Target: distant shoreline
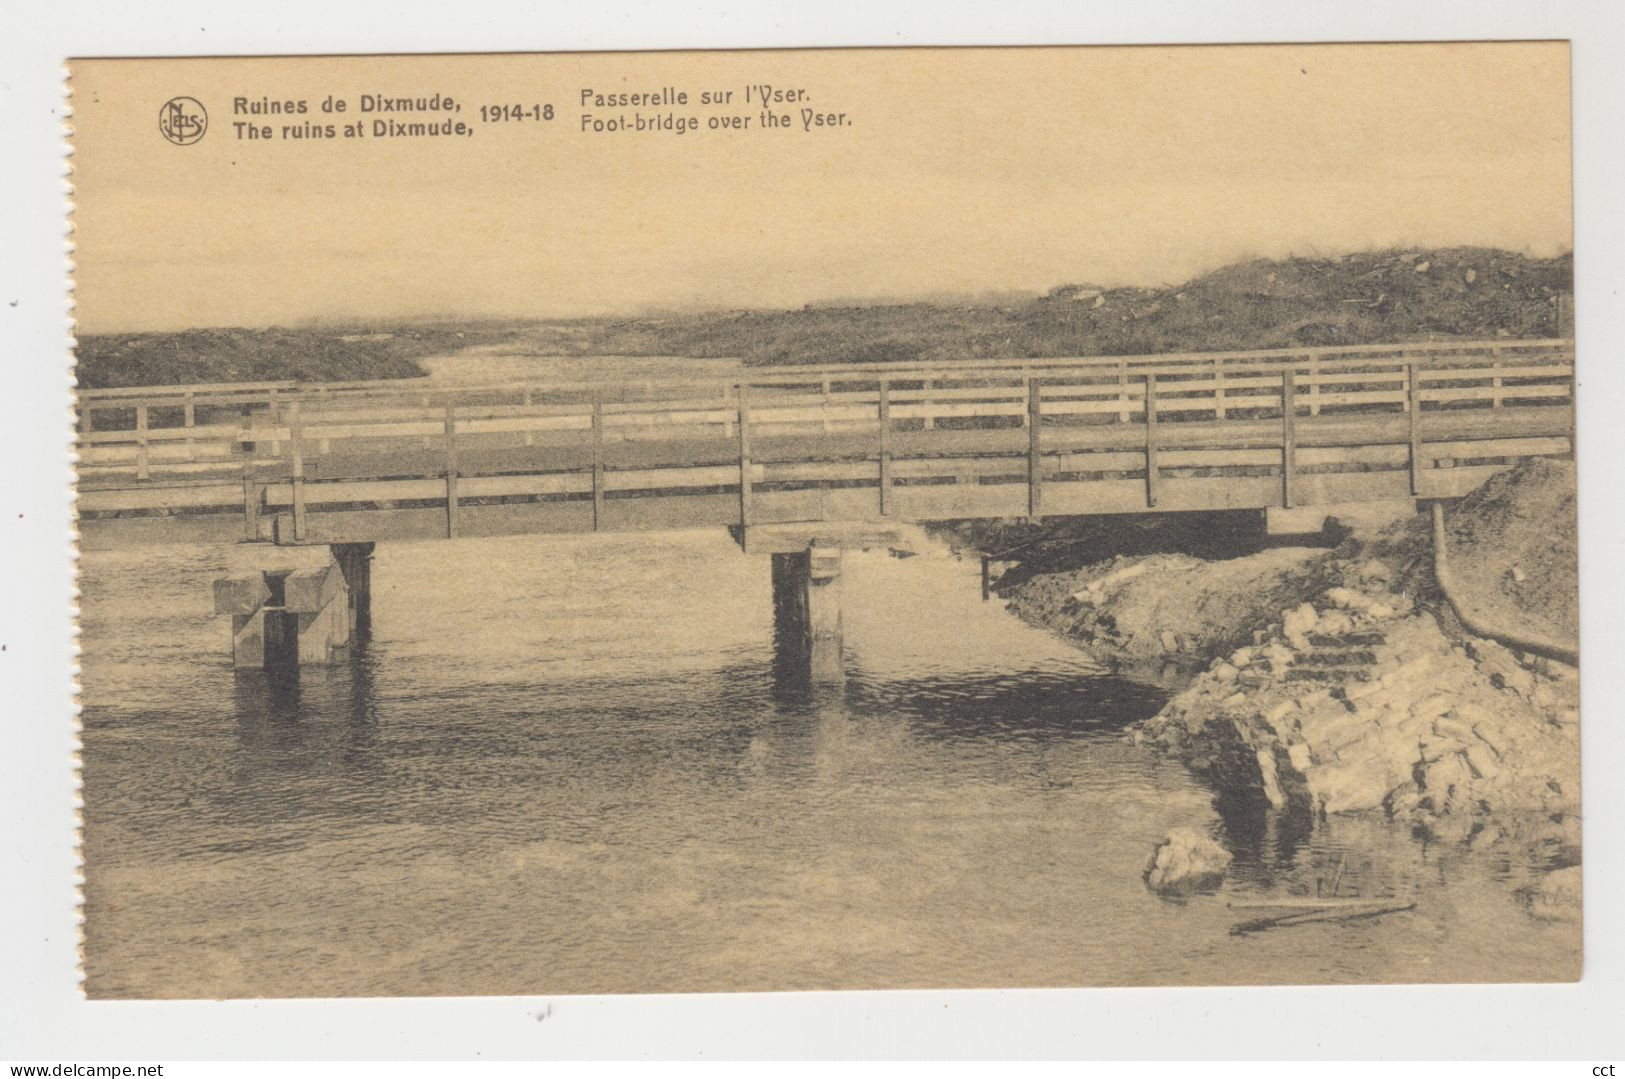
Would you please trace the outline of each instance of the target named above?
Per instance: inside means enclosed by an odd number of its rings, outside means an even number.
[[[84,389],[196,383],[298,380],[312,382],[425,377],[422,358],[506,344],[538,357],[663,356],[700,359],[739,358],[746,366],[847,363],[912,362],[1040,356],[1120,355],[1328,346],[1445,338],[1540,338],[1568,336],[1572,331],[1573,255],[1542,259],[1483,247],[1367,252],[1334,259],[1258,260],[1236,264],[1168,289],[1104,288],[1081,284],[1060,285],[1041,297],[1013,301],[925,302],[599,318],[361,321],[348,325],[86,334],[79,338],[77,378]]]

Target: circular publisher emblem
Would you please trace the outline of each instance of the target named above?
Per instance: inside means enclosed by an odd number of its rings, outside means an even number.
[[[161,108],[159,118],[159,129],[165,138],[177,145],[190,145],[203,137],[208,125],[207,113],[202,104],[194,98],[187,96],[178,96],[167,101]]]

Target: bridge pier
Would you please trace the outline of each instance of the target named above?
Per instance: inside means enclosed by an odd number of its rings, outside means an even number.
[[[375,548],[374,542],[333,544],[330,549],[344,579],[346,587],[350,630],[355,633],[369,634],[371,629],[371,592],[372,560]]]
[[[319,567],[298,570],[273,569],[232,576],[214,581],[214,611],[232,616],[232,663],[236,669],[274,669],[335,663],[356,633],[366,633],[370,627],[370,565],[373,543],[333,545],[331,560]]]
[[[840,569],[842,557],[841,548],[813,545],[802,551],[771,554],[776,640],[783,661],[797,671],[803,671],[813,684],[828,685],[844,683]]]

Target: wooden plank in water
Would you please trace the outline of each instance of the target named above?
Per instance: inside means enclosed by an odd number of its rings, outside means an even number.
[[[1301,904],[1292,903],[1231,905],[1231,909],[1238,913],[1253,912],[1252,916],[1236,924],[1230,931],[1234,935],[1272,928],[1331,921],[1363,919],[1412,910],[1416,905],[1415,901],[1394,900],[1329,900],[1311,901]]]

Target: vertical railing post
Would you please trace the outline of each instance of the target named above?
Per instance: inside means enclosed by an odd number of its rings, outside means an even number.
[[[137,482],[144,482],[150,479],[150,455],[148,425],[148,406],[144,403],[137,405],[136,411],[137,451]]]
[[[1491,364],[1492,376],[1491,380],[1492,394],[1491,402],[1492,410],[1500,410],[1503,406],[1503,379],[1500,373],[1502,365],[1502,350],[1498,347],[1491,347]]]
[[[749,552],[749,532],[751,525],[752,496],[748,385],[744,380],[737,384],[737,427],[739,470],[739,500],[740,540],[742,549]]]
[[[244,429],[240,434],[251,436],[239,438],[239,449],[242,455],[242,478],[244,507],[245,540],[257,540],[261,498],[261,488],[255,483],[254,468],[254,459],[257,443],[251,440],[253,407],[250,403],[241,407],[242,425]]]
[[[1321,363],[1322,355],[1319,350],[1311,350],[1308,354],[1309,362],[1310,385],[1309,390],[1309,415],[1319,417],[1321,409]]]
[[[1284,508],[1292,508],[1294,504],[1295,451],[1296,397],[1295,373],[1290,364],[1282,374],[1282,504]]]
[[[592,487],[592,519],[594,532],[603,528],[604,496],[604,450],[603,405],[601,392],[596,386],[593,392],[591,437],[592,441],[591,479]]]
[[[1145,429],[1146,496],[1148,508],[1155,508],[1158,502],[1160,475],[1158,462],[1156,432],[1157,414],[1156,389],[1156,376],[1154,372],[1148,372],[1145,376],[1144,404],[1145,414]]]
[[[1041,445],[1042,413],[1041,379],[1029,378],[1027,382],[1027,410],[1029,434],[1028,461],[1028,520],[1035,523],[1040,519],[1042,511],[1042,468]]]
[[[187,434],[184,440],[184,444],[187,450],[187,459],[190,460],[192,455],[191,451],[194,444],[190,429],[195,426],[195,413],[194,392],[189,390],[184,394],[183,405],[183,425],[187,430]]]
[[[1421,497],[1423,482],[1423,444],[1421,434],[1421,405],[1420,366],[1413,361],[1407,364],[1407,405],[1409,424],[1409,452],[1410,492],[1413,497]]]
[[[1122,360],[1119,364],[1118,376],[1119,422],[1126,425],[1130,420],[1131,412],[1128,393],[1129,382],[1127,368],[1127,360]]]
[[[832,391],[831,380],[826,377],[821,381],[821,393],[822,399],[820,403],[821,425],[823,433],[827,434],[832,432],[832,422],[829,415],[830,400]]]
[[[273,432],[279,429],[282,423],[282,410],[277,391],[272,389],[268,396],[268,415]],[[282,451],[280,438],[275,437],[274,432],[271,440],[271,456],[280,458]]]
[[[1569,451],[1571,455],[1577,454],[1577,388],[1576,367],[1577,355],[1571,341],[1569,352],[1569,364],[1570,370],[1567,381],[1567,386],[1569,397],[1568,427]]]
[[[879,428],[879,454],[878,471],[880,515],[885,516],[891,514],[891,427],[889,389],[889,380],[882,378],[879,384],[877,413]]]
[[[300,399],[296,396],[290,403],[288,413],[290,450],[291,454],[290,481],[292,491],[294,540],[302,543],[306,534],[306,517],[303,445],[303,423],[300,413]]]
[[[1214,385],[1213,390],[1215,406],[1215,420],[1225,420],[1227,415],[1226,396],[1224,385],[1224,374],[1222,361],[1216,361],[1213,370],[1213,377]]]
[[[460,505],[458,488],[459,466],[456,430],[455,404],[449,399],[444,408],[445,469],[446,526],[447,538],[456,538],[459,532]]]

